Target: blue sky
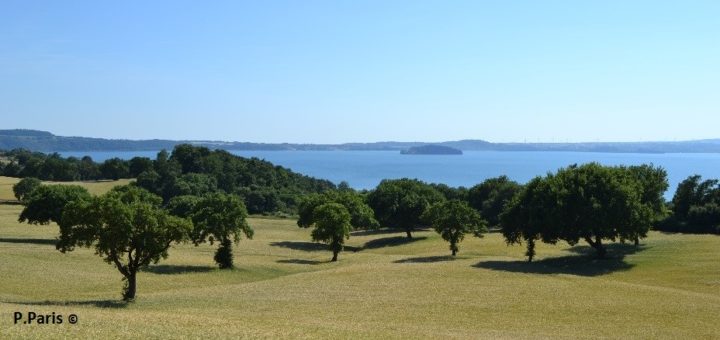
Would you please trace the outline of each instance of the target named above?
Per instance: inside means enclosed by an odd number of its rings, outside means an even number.
[[[682,140],[720,137],[720,1],[482,1],[125,1],[3,1],[0,5],[0,128],[31,128],[51,131],[57,134],[118,138],[212,139],[263,142],[311,142],[315,143],[476,139],[524,142]]]

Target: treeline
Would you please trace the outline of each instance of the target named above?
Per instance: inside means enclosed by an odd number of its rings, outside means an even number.
[[[432,227],[448,242],[453,256],[459,251],[458,245],[467,233],[480,237],[489,227],[499,229],[509,244],[526,244],[528,260],[534,259],[536,242],[555,244],[561,240],[573,245],[584,242],[596,250],[598,257],[605,258],[607,242],[632,242],[637,246],[651,229],[684,232],[720,233],[720,186],[717,180],[701,181],[699,176],[693,176],[681,183],[672,201],[666,202],[663,195],[668,188],[667,174],[664,169],[650,165],[632,166],[602,166],[598,162],[561,168],[557,172],[535,178],[523,186],[503,176],[489,179],[471,188],[454,188],[441,184],[430,184],[414,179],[383,180],[373,191],[359,193],[348,191],[307,196],[300,205],[298,226],[305,228],[314,226],[313,239],[328,243],[333,251],[333,261],[348,235],[344,227],[335,230],[332,238],[314,238],[316,233],[327,234],[327,216],[331,216],[337,226],[348,226],[355,229],[381,226],[403,230],[409,239],[417,228]]]
[[[0,156],[3,160],[0,164],[0,175],[11,177],[18,177],[22,178],[31,177],[49,181],[68,181],[113,180],[136,177],[151,161],[146,158],[136,157],[129,161],[122,160],[117,158],[109,159],[102,163],[95,163],[91,157],[87,156],[81,158],[73,157],[64,158],[58,153],[45,154],[40,152],[33,152],[23,149],[16,149],[5,152],[0,152]]]
[[[331,181],[317,179],[296,173],[280,166],[255,158],[245,158],[233,155],[223,150],[216,150],[184,144],[176,146],[171,154],[164,150],[159,152],[155,161],[145,157],[135,157],[129,160],[113,158],[97,164],[88,156],[81,158],[70,157],[64,158],[56,153],[47,155],[42,153],[23,150],[14,150],[0,154],[4,160],[0,170],[0,175],[54,181],[99,180],[116,180],[122,178],[137,178],[136,185],[160,196],[166,204],[172,197],[188,195],[201,196],[208,193],[221,192],[240,195],[251,214],[294,213],[302,195],[334,189],[335,185]]]

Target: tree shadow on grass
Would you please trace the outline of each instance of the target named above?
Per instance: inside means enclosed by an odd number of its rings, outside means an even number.
[[[543,259],[529,263],[526,261],[485,261],[475,264],[474,267],[488,269],[519,273],[540,274],[564,274],[593,277],[608,274],[613,272],[629,270],[634,267],[634,264],[627,263],[624,259],[626,255],[629,255],[648,248],[644,246],[637,247],[633,245],[625,244],[611,244],[606,247],[608,251],[607,258],[603,259],[598,259],[594,249],[588,246],[575,246],[569,249],[569,251],[580,255],[570,255]]]
[[[0,243],[27,243],[31,244],[48,245],[55,245],[57,241],[58,240],[52,239],[41,239],[21,238],[0,238]]]
[[[456,259],[452,256],[448,255],[441,256],[436,256],[418,257],[408,258],[394,261],[394,263],[428,263],[439,262],[452,261]]]
[[[329,247],[325,244],[312,242],[294,241],[283,241],[279,242],[271,242],[270,245],[273,246],[286,248],[295,250],[310,251],[329,251]],[[362,248],[351,246],[344,246],[344,250],[356,252],[362,250]]]
[[[397,246],[411,243],[427,239],[427,237],[425,236],[409,238],[405,236],[396,236],[392,237],[389,237],[371,240],[364,244],[363,249],[374,249],[392,246]]]
[[[331,262],[329,261],[319,261],[315,260],[297,259],[286,259],[285,260],[281,260],[275,261],[278,263],[293,264],[297,264],[316,265]]]
[[[154,265],[142,268],[142,272],[150,272],[156,274],[172,275],[176,274],[197,273],[204,273],[214,271],[218,268],[215,267],[205,266],[183,265]]]
[[[128,303],[124,301],[114,300],[87,300],[85,301],[50,301],[28,302],[6,301],[0,301],[3,303],[24,305],[31,306],[92,306],[102,308],[124,308],[128,306]]]
[[[404,235],[404,230],[394,229],[389,229],[385,228],[383,229],[377,229],[361,230],[351,231],[350,235],[353,236],[369,236],[378,235],[393,234],[397,234],[402,232]]]
[[[23,204],[19,201],[11,200],[0,200],[0,205],[11,205],[15,206],[17,205],[21,205]]]

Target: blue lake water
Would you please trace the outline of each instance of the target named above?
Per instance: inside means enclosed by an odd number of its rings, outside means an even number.
[[[616,153],[560,152],[527,152],[467,151],[462,155],[403,155],[395,151],[229,151],[234,154],[246,157],[256,157],[310,176],[331,180],[336,183],[347,181],[353,188],[368,189],[375,187],[382,179],[409,177],[429,182],[444,183],[451,186],[471,186],[491,177],[506,175],[516,181],[524,183],[536,176],[576,163],[580,164],[594,161],[607,165],[634,165],[648,163],[664,167],[668,173],[670,188],[665,196],[670,199],[678,183],[692,174],[699,174],[706,178],[720,178],[720,154],[638,154]],[[96,162],[115,157],[127,159],[137,156],[155,158],[157,151],[119,151],[117,152],[60,152],[64,156],[91,156]]]

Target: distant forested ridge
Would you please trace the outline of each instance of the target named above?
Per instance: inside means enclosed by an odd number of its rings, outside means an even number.
[[[251,150],[324,151],[337,150],[360,151],[397,151],[429,144],[422,142],[390,142],[326,144],[303,144],[281,143],[277,144],[242,142],[214,141],[164,140],[157,139],[147,140],[109,139],[98,138],[57,136],[49,132],[32,130],[0,130],[0,150],[9,150],[21,148],[34,151],[49,152],[75,151],[153,151],[165,149],[169,150],[180,144],[190,144],[214,149],[237,150]],[[433,143],[435,145],[445,146],[465,151],[564,151],[587,152],[640,153],[720,153],[720,139],[670,142],[669,141],[647,142],[606,142],[584,143],[493,143],[482,140],[464,140]]]

